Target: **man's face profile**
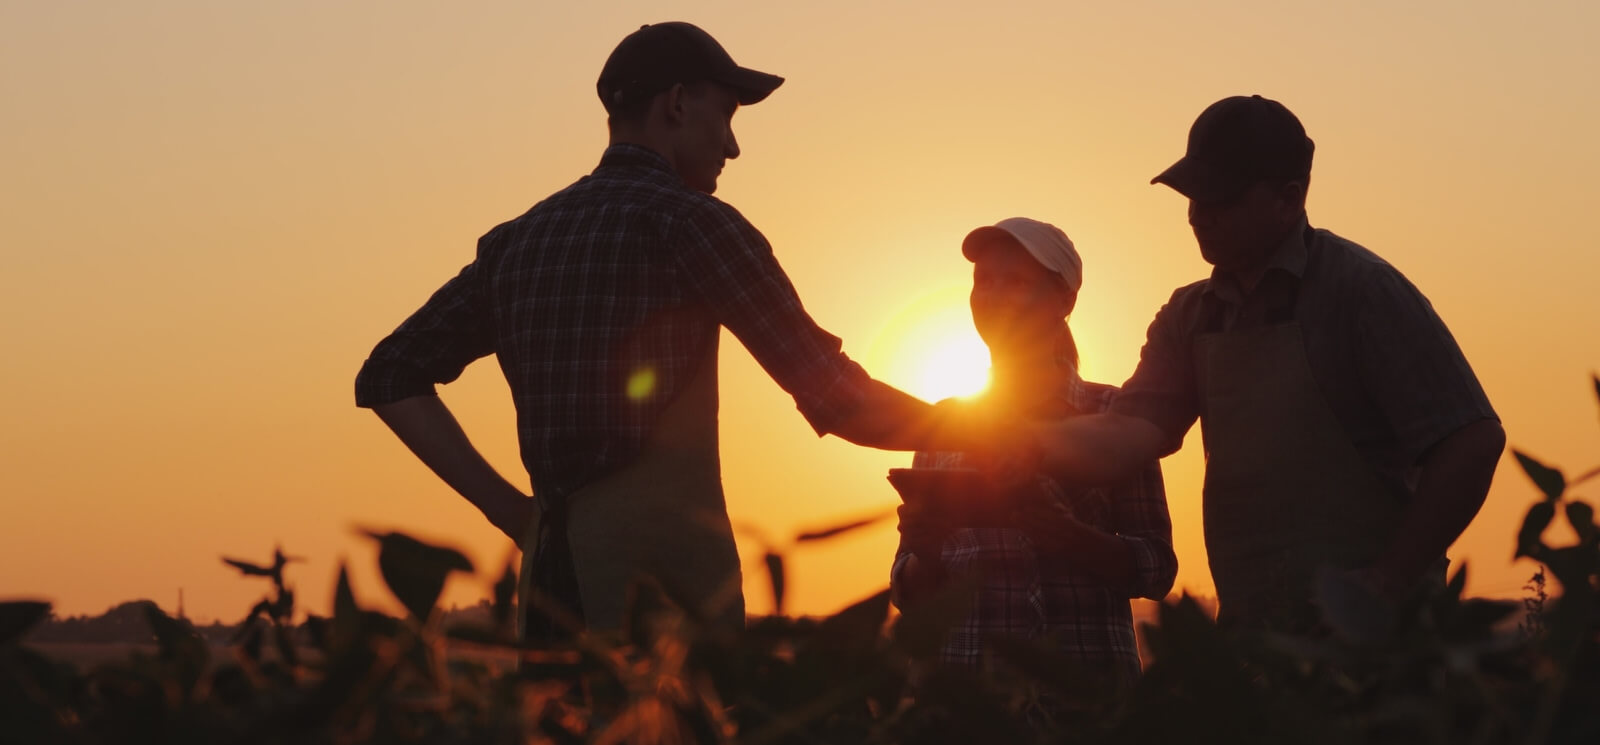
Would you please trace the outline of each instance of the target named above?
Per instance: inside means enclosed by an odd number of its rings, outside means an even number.
[[[1204,259],[1214,266],[1231,271],[1246,271],[1259,268],[1267,262],[1288,229],[1297,221],[1302,204],[1296,197],[1304,192],[1298,183],[1283,183],[1272,181],[1258,181],[1238,195],[1224,199],[1210,201],[1190,198],[1188,210],[1188,218]]]
[[[718,179],[726,161],[738,157],[740,150],[731,126],[731,119],[740,104],[734,91],[720,84],[703,83],[684,86],[680,95],[681,118],[676,146],[676,168],[686,185],[708,194],[715,193]]]

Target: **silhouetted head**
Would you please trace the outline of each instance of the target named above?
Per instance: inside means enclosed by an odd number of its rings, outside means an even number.
[[[730,120],[739,105],[757,104],[784,82],[781,77],[738,66],[718,42],[702,29],[685,22],[647,24],[623,39],[608,57],[597,82],[597,92],[607,111],[613,142],[632,142],[653,148],[670,162],[688,186],[712,194],[725,161],[740,155]]]
[[[970,301],[974,326],[996,359],[1054,355],[1065,333],[1065,343],[1071,344],[1070,332],[1066,331],[1064,322],[1074,308],[1082,281],[1082,262],[1071,240],[1054,225],[1017,216],[971,231],[962,242],[962,254],[975,264]],[[1069,353],[1073,363],[1077,363],[1075,346]]]
[[[1205,260],[1226,270],[1249,270],[1261,266],[1304,215],[1314,147],[1297,117],[1279,102],[1255,95],[1228,97],[1213,104],[1200,114],[1190,130],[1186,154],[1150,182],[1166,184],[1190,199],[1189,218]]]

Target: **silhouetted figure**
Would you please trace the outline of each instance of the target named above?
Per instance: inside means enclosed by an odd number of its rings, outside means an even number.
[[[1497,416],[1453,337],[1422,294],[1396,269],[1360,245],[1307,223],[1305,204],[1314,147],[1297,117],[1279,103],[1255,95],[1221,99],[1201,113],[1190,131],[1186,155],[1154,179],[1189,198],[1188,216],[1203,257],[1215,267],[1209,278],[1177,290],[1153,320],[1136,370],[1108,413],[1045,427],[1040,440],[1050,466],[1086,479],[1106,481],[1120,477],[1149,458],[1174,452],[1195,420],[1202,424],[1206,454],[1204,501],[1205,540],[1219,601],[1219,619],[1253,626],[1303,630],[1318,624],[1312,585],[1323,570],[1394,600],[1443,575],[1445,551],[1471,520],[1483,502],[1505,440]]]
[[[731,626],[744,622],[740,567],[721,489],[718,454],[716,361],[719,327],[726,326],[788,394],[814,429],[863,445],[899,450],[969,442],[936,426],[933,407],[875,381],[841,352],[841,341],[812,322],[762,234],[730,206],[711,196],[725,163],[741,154],[730,124],[737,107],[761,102],[784,79],[738,66],[709,34],[685,22],[643,26],[618,44],[601,71],[596,90],[609,116],[610,142],[594,172],[481,237],[476,258],[374,349],[356,380],[357,404],[374,410],[424,462],[526,550],[524,580],[596,629],[620,626],[626,584],[639,572],[652,573]],[[504,480],[481,457],[433,391],[435,384],[455,380],[468,362],[495,353],[516,406],[522,460],[531,476],[536,503]],[[534,638],[558,636],[551,620],[535,612],[529,619]]]
[[[1177,569],[1163,479],[1153,456],[1132,474],[1110,487],[1089,488],[1046,472],[1006,494],[1007,509],[994,524],[967,524],[910,500],[900,508],[902,540],[890,578],[896,604],[903,607],[930,591],[941,577],[977,576],[980,583],[977,598],[966,618],[949,633],[940,651],[940,662],[972,670],[987,669],[986,641],[995,636],[1046,642],[1079,664],[1078,672],[1087,685],[1128,685],[1138,677],[1140,665],[1129,600],[1137,596],[1160,600],[1170,591]],[[1083,280],[1082,262],[1071,240],[1055,226],[1025,218],[1012,218],[972,231],[962,243],[963,255],[974,263],[970,302],[974,325],[991,352],[991,382],[985,392],[964,405],[986,409],[1000,419],[1016,423],[1057,421],[1107,410],[1117,388],[1084,381],[1078,373],[1079,355],[1067,318],[1074,309]],[[914,456],[913,469],[957,469],[974,467],[966,453],[921,451]],[[965,494],[968,500],[995,498],[995,494]]]

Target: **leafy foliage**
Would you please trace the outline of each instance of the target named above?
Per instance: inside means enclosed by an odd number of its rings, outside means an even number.
[[[646,578],[633,588],[626,628],[619,634],[589,633],[562,647],[520,645],[511,631],[516,578],[510,565],[495,584],[487,622],[444,629],[435,606],[450,573],[473,571],[463,554],[397,533],[376,534],[382,578],[408,612],[400,619],[360,607],[341,566],[329,618],[310,616],[298,626],[281,550],[269,565],[225,558],[246,577],[270,579],[273,590],[252,608],[237,638],[223,650],[207,646],[188,623],[144,604],[156,651],[82,672],[38,654],[23,643],[23,631],[48,615],[49,605],[33,602],[0,603],[0,717],[7,743],[740,743],[747,745],[806,743],[1338,743],[1592,743],[1600,740],[1600,532],[1592,505],[1575,496],[1561,472],[1518,452],[1517,459],[1541,495],[1519,530],[1516,554],[1541,563],[1515,624],[1519,604],[1463,597],[1467,571],[1459,568],[1443,592],[1413,597],[1376,625],[1362,621],[1373,597],[1331,575],[1319,587],[1329,633],[1297,637],[1220,628],[1195,599],[1185,596],[1161,607],[1157,623],[1145,627],[1148,670],[1136,682],[1103,680],[1043,642],[993,640],[994,669],[981,675],[939,667],[933,660],[944,632],[969,611],[976,585],[958,580],[892,619],[886,593],[875,594],[826,619],[765,616],[732,633],[686,611],[670,589]],[[783,607],[785,549],[762,542],[776,607]],[[788,548],[827,539],[874,522],[874,518],[803,533]],[[1543,535],[1560,518],[1572,526],[1575,543],[1551,546]]]

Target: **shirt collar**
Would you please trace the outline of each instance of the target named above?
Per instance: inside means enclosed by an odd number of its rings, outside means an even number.
[[[1269,261],[1264,277],[1280,271],[1298,280],[1303,278],[1309,261],[1309,250],[1306,240],[1308,229],[1307,217],[1302,216],[1295,226],[1277,247]],[[1213,269],[1205,291],[1233,304],[1242,302],[1242,293],[1235,275],[1219,267]]]
[[[596,171],[607,168],[641,168],[658,171],[677,177],[676,173],[669,162],[660,154],[645,146],[632,143],[618,143],[608,146],[603,154]]]

